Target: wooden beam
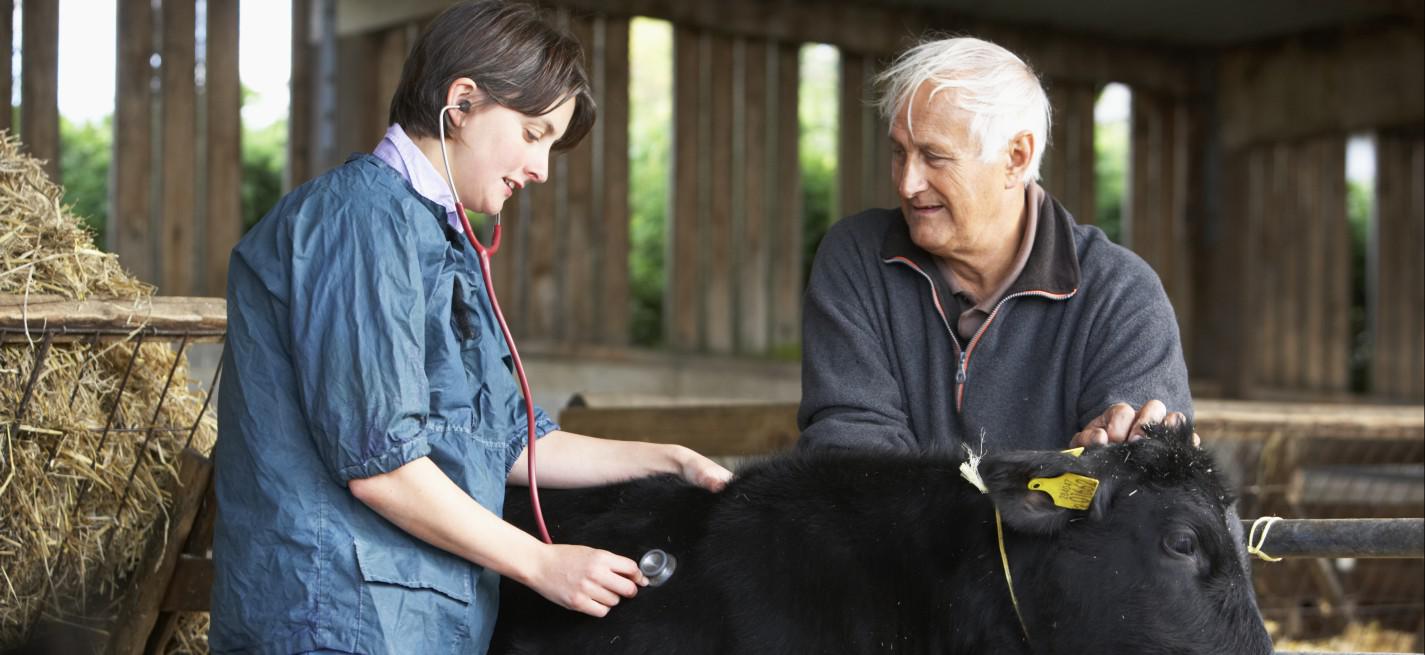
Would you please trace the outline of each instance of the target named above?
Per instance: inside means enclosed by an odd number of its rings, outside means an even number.
[[[212,469],[212,461],[191,449],[185,449],[180,458],[178,476],[179,487],[174,491],[175,505],[170,514],[172,519],[165,534],[155,534],[149,541],[138,569],[145,572],[136,589],[130,596],[114,624],[107,652],[113,655],[138,655],[144,652],[149,635],[156,622],[173,573],[179,560],[180,548],[171,546],[184,543],[195,521]]]
[[[627,18],[605,18],[601,61],[602,83],[598,85],[601,101],[600,105],[602,181],[598,188],[602,195],[602,244],[600,280],[601,286],[597,292],[600,299],[598,329],[600,343],[622,346],[630,341],[631,308],[630,304],[629,231],[629,22]]]
[[[1257,46],[1231,49],[1222,54],[1217,82],[1223,144],[1232,149],[1255,143],[1273,142],[1328,133],[1342,134],[1393,126],[1420,125],[1425,119],[1425,43],[1418,26],[1392,25],[1374,29],[1285,39]]]
[[[690,350],[698,346],[699,329],[697,308],[700,290],[697,265],[699,248],[698,220],[699,158],[699,125],[700,33],[679,25],[673,25],[673,115],[671,213],[668,223],[667,238],[670,245],[665,266],[667,281],[663,306],[666,345],[678,350]]]
[[[226,304],[222,298],[193,298],[161,296],[139,301],[121,300],[99,300],[71,301],[52,296],[32,296],[0,295],[0,332],[36,334],[46,330],[56,330],[80,339],[95,332],[121,336],[142,328],[165,334],[179,335],[193,333],[195,341],[220,341],[227,327]]]
[[[124,268],[137,278],[151,283],[157,280],[157,267],[152,245],[152,143],[153,107],[151,58],[154,53],[154,11],[149,0],[120,0],[117,9],[116,91],[113,145],[110,172],[110,211],[107,230],[108,249],[117,253]]]
[[[209,296],[221,296],[225,293],[229,255],[241,236],[243,225],[241,189],[241,94],[239,74],[239,1],[210,2],[207,11],[206,100],[207,110],[207,145],[206,232],[200,292]]]
[[[778,43],[774,63],[768,73],[776,75],[770,88],[777,89],[773,113],[775,141],[773,156],[776,192],[776,205],[771,214],[773,221],[770,232],[773,236],[771,284],[772,301],[771,346],[774,352],[784,352],[796,347],[801,342],[801,301],[803,286],[803,214],[799,151],[799,46]]]
[[[288,191],[311,178],[313,173],[313,131],[315,106],[316,58],[311,41],[311,17],[313,6],[311,0],[291,0],[291,64],[288,127],[288,137],[286,147],[286,168],[284,178],[284,191]]]
[[[23,0],[22,25],[21,139],[27,150],[33,157],[44,160],[44,170],[57,185],[61,183],[59,155],[59,113],[57,103],[58,27],[58,0]]]
[[[798,436],[795,405],[731,405],[642,408],[567,408],[560,414],[559,421],[563,429],[580,434],[624,440],[675,443],[689,447],[707,456],[731,456],[766,453],[789,448]]]
[[[0,0],[0,43],[8,44],[7,55],[4,59],[4,70],[0,72],[0,98],[5,98],[6,106],[0,114],[0,130],[12,131],[13,111],[10,103],[13,96],[13,72],[14,0]]]
[[[723,354],[732,353],[734,346],[735,311],[733,299],[734,283],[731,193],[732,189],[733,93],[733,45],[730,37],[712,34],[705,56],[711,57],[704,69],[710,68],[707,103],[702,104],[702,111],[708,114],[709,143],[709,174],[701,180],[707,200],[702,249],[707,257],[704,282],[701,289],[705,303],[703,324],[706,337],[705,348],[711,352]]]
[[[1046,190],[1064,205],[1081,225],[1096,223],[1095,191],[1096,187],[1094,137],[1095,133],[1094,112],[1098,89],[1097,85],[1055,80],[1048,83],[1048,93],[1053,117],[1049,142],[1041,161],[1043,181]],[[1123,234],[1128,234],[1132,231],[1125,224]]]
[[[678,443],[710,456],[760,455],[788,448],[797,440],[796,404],[726,404],[710,405],[568,407],[559,416],[561,427],[575,433],[624,440]],[[1418,443],[1425,438],[1425,407],[1392,405],[1281,403],[1208,399],[1196,401],[1195,426],[1208,445],[1220,438],[1260,441],[1282,435],[1337,444],[1376,442],[1398,444],[1415,449],[1404,460],[1419,456]]]
[[[1001,44],[1025,58],[1044,77],[1099,83],[1116,80],[1144,89],[1155,89],[1180,95],[1191,92],[1190,53],[1146,43],[1120,42],[1100,36],[1047,31],[1041,26],[1012,24],[975,18],[964,12],[930,8],[921,9],[844,1],[780,0],[722,0],[718,2],[686,2],[682,0],[552,0],[551,5],[578,11],[617,17],[646,16],[670,21],[689,29],[796,44],[817,42],[831,44],[850,52],[880,56],[898,53],[921,35],[936,30],[975,35]],[[448,0],[413,0],[397,4],[376,0],[343,0],[337,29],[343,34],[361,33],[415,17],[433,15],[449,4]]]
[[[741,218],[734,241],[740,245],[736,250],[738,257],[738,343],[741,351],[750,354],[764,354],[770,342],[770,276],[771,252],[769,235],[774,215],[771,211],[771,195],[777,186],[771,183],[773,169],[768,141],[775,136],[769,128],[771,118],[769,96],[776,91],[768,85],[768,66],[775,61],[775,46],[763,40],[742,41],[744,68],[741,96],[745,116],[739,138],[742,142],[741,160],[733,170],[742,176],[742,209],[736,213]]]
[[[163,24],[161,85],[162,147],[162,199],[157,232],[159,237],[157,253],[161,268],[158,283],[160,292],[172,295],[188,295],[194,292],[196,193],[196,159],[195,0],[163,0],[162,13]]]
[[[595,314],[599,259],[604,255],[600,241],[601,208],[594,205],[595,177],[599,172],[594,163],[595,150],[598,133],[606,121],[600,119],[576,148],[557,156],[563,159],[565,195],[563,229],[559,230],[564,246],[558,273],[562,278],[562,298],[560,304],[565,309],[559,323],[561,332],[558,336],[565,341],[586,341],[595,339]],[[594,20],[583,16],[571,16],[569,29],[580,43],[585,67],[592,77],[598,69],[599,63],[596,59],[596,26]]]
[[[844,51],[839,58],[840,62],[838,82],[838,125],[836,202],[831,220],[850,215],[866,208],[865,195],[862,182],[864,162],[861,126],[865,100],[863,96],[865,74],[863,58]]]

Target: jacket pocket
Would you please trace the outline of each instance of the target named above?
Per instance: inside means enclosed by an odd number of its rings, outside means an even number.
[[[412,590],[430,590],[466,605],[474,601],[471,577],[471,566],[462,559],[430,547],[418,548],[370,544],[360,540],[355,540],[357,564],[364,582],[394,585]]]

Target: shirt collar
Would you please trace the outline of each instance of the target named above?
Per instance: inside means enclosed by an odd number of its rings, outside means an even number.
[[[433,164],[408,136],[399,124],[393,122],[373,152],[374,156],[380,159],[396,171],[423,197],[445,208],[448,222],[457,230],[461,230],[462,226],[456,213],[454,198],[447,182]]]

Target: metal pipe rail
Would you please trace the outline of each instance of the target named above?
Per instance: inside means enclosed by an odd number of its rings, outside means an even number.
[[[1273,522],[1261,548],[1269,556],[1285,558],[1425,558],[1425,518],[1404,518],[1400,519],[1284,519]],[[1242,520],[1244,539],[1249,537],[1253,521]]]

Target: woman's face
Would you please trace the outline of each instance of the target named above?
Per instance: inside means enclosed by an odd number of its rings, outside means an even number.
[[[448,136],[451,140],[447,147],[455,186],[466,209],[486,214],[498,214],[506,200],[528,184],[545,182],[548,178],[550,152],[552,145],[562,137],[573,115],[576,102],[571,98],[541,116],[530,116],[492,102],[478,103],[468,112],[449,111],[456,128]]]

